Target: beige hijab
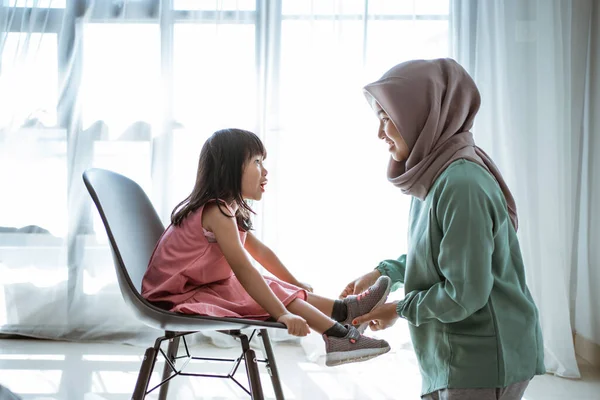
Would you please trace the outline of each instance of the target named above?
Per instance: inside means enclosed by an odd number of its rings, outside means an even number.
[[[364,91],[368,101],[376,100],[383,110],[387,113],[409,147],[409,156],[406,161],[400,162],[390,159],[387,172],[389,181],[406,193],[423,200],[426,196],[437,177],[453,162],[459,159],[467,159],[480,165],[491,173],[499,184],[506,199],[509,215],[516,230],[518,225],[515,201],[500,172],[489,156],[475,144],[470,130],[481,101],[479,92],[473,80],[459,64],[451,59],[439,59],[435,60],[415,60],[402,63],[389,70],[377,81],[365,86]]]

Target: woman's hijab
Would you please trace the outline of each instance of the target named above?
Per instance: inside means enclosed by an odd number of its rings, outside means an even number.
[[[364,92],[369,101],[375,100],[388,115],[409,147],[409,156],[406,161],[400,162],[390,159],[387,172],[389,180],[404,192],[423,200],[439,175],[453,162],[459,159],[467,159],[480,165],[491,173],[498,183],[506,199],[509,214],[516,231],[518,223],[515,201],[498,168],[487,154],[480,148],[476,146],[470,130],[481,103],[480,94],[474,82],[465,69],[452,59],[437,59],[435,60],[415,60],[402,63],[389,70],[377,81],[364,87]]]

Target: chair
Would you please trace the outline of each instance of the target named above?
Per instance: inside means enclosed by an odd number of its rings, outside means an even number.
[[[163,231],[164,227],[148,197],[137,183],[119,174],[105,170],[92,168],[83,173],[84,183],[98,210],[106,230],[112,252],[120,290],[127,305],[131,308],[138,319],[147,326],[164,331],[164,335],[157,338],[153,346],[146,350],[131,400],[140,400],[145,398],[147,394],[160,387],[159,399],[166,399],[169,381],[176,376],[195,376],[231,379],[254,399],[264,399],[259,373],[258,362],[265,363],[271,379],[276,399],[283,399],[283,393],[267,328],[286,328],[281,323],[242,319],[187,315],[166,311],[146,301],[141,295],[142,279],[154,247]],[[185,337],[196,332],[208,330],[217,331],[238,338],[242,349],[241,355],[236,359],[206,358],[190,356]],[[228,375],[186,373],[181,370],[191,359],[228,362],[233,365]],[[159,351],[165,359],[162,381],[152,389],[148,389],[150,379]],[[265,351],[265,359],[257,360],[255,351],[248,345],[257,333],[261,338]],[[249,389],[236,379],[235,375],[242,361],[245,365]],[[180,340],[182,338],[186,353],[178,356]],[[187,361],[179,370],[176,366],[176,361],[184,357]],[[163,341],[168,341],[168,348],[166,354],[161,347]],[[249,336],[240,330],[248,328],[253,329]]]

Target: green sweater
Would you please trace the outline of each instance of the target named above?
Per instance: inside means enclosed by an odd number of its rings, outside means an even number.
[[[422,375],[422,395],[446,388],[496,388],[531,379],[535,374],[544,374],[543,345],[537,309],[526,284],[523,262],[516,233],[509,217],[504,196],[494,177],[477,164],[464,160],[458,160],[450,165],[435,182],[424,201],[414,198],[411,204],[408,253],[397,260],[385,260],[378,265],[377,269],[392,279],[394,290],[404,284],[406,296],[397,306],[397,313],[409,322],[411,336]]]

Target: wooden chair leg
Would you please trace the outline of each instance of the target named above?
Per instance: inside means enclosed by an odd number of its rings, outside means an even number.
[[[250,387],[251,397],[254,400],[263,400],[264,396],[260,380],[258,364],[254,350],[250,348],[248,336],[244,334],[239,334],[239,338],[241,342],[242,349],[245,361],[246,370]]]
[[[267,368],[269,372],[271,379],[276,399],[277,400],[284,400],[283,392],[279,376],[274,354],[271,342],[268,333],[266,329],[261,329],[260,333],[263,343],[265,350],[265,354],[267,361]]]
[[[263,400],[264,396],[261,384],[260,379],[258,364],[256,358],[256,354],[254,350],[250,349],[244,353],[247,372],[250,385],[251,393],[251,398],[254,400]]]
[[[132,400],[144,400],[148,387],[158,352],[157,348],[148,348],[145,353],[143,361],[141,365],[133,395],[132,396]]]

